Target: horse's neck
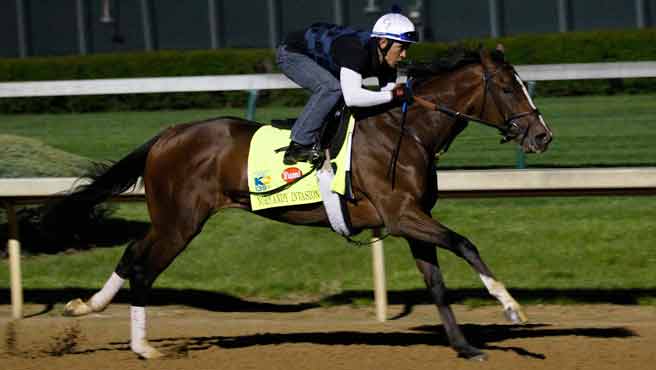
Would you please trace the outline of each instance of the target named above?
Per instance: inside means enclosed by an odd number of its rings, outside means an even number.
[[[421,96],[428,97],[435,102],[440,103],[453,110],[474,115],[480,112],[480,100],[481,96],[480,91],[482,80],[476,70],[481,66],[477,64],[472,64],[460,68],[454,71],[433,77],[423,84],[415,93]]]
[[[405,130],[426,153],[430,159],[450,144],[453,140],[463,129],[462,123],[445,114],[428,110],[416,103],[408,111],[405,128],[401,129],[401,123],[403,115],[398,107],[391,104],[362,109],[355,109],[354,113],[358,122],[356,129],[369,138],[380,137],[380,142],[387,142],[394,146],[398,141],[398,136],[401,130]],[[459,70],[435,77],[425,82],[414,91],[416,95],[441,103],[453,109],[470,114],[477,106],[477,100],[476,80],[470,67],[464,67]]]
[[[426,82],[421,89],[416,91],[417,95],[428,98],[435,103],[443,105],[451,109],[462,113],[471,114],[478,113],[480,96],[478,89],[480,82],[471,76],[472,72],[470,68],[465,67],[451,73],[436,77]],[[464,128],[467,123],[442,113],[434,112],[425,112],[426,116],[418,121],[425,123],[420,135],[430,144],[431,155],[444,151]],[[417,109],[425,109],[421,107]]]

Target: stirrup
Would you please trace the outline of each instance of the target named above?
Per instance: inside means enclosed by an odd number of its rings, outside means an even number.
[[[290,145],[287,149],[283,157],[283,163],[286,165],[291,165],[295,164],[299,162],[307,162],[311,163],[315,167],[319,166],[323,161],[324,156],[322,152],[313,147],[310,149],[306,149],[303,153],[299,153],[294,150]]]

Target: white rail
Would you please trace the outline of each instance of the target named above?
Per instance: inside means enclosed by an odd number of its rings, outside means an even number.
[[[95,95],[119,94],[155,93],[227,91],[250,90],[285,89],[300,88],[282,74],[246,74],[244,75],[229,75],[181,77],[135,78],[46,81],[14,82],[0,82],[0,98],[51,96]],[[620,63],[592,63],[515,66],[524,81],[623,78],[656,77],[656,62],[624,62]],[[365,84],[375,84],[375,79],[366,79]]]
[[[516,69],[521,78],[526,81],[570,80],[597,79],[632,78],[641,78],[656,77],[656,62],[648,61],[650,62],[627,62],[605,63],[584,63],[564,64],[532,65],[516,66]]]
[[[633,168],[575,169],[474,170],[438,171],[438,190],[447,195],[473,192],[479,195],[496,195],[520,191],[527,196],[550,193],[561,194],[576,191],[603,191],[620,193],[638,191],[642,190],[656,192],[656,167]],[[85,183],[73,178],[49,178],[38,178],[0,179],[0,198],[24,200],[63,196],[75,186]],[[145,195],[143,188],[136,188],[121,195],[125,197],[137,197]]]
[[[247,74],[245,75],[229,75],[185,77],[132,78],[48,81],[22,82],[12,82],[0,83],[0,98],[17,97],[92,95],[117,94],[193,92],[253,90],[298,88],[300,87],[281,74]]]

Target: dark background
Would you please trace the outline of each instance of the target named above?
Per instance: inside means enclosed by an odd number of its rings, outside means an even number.
[[[211,49],[210,16],[214,19],[216,26],[215,48],[266,48],[279,41],[287,32],[302,28],[315,21],[338,22],[369,30],[377,17],[388,11],[393,3],[399,4],[408,15],[420,5],[418,17],[413,18],[420,27],[424,39],[428,41],[454,41],[477,37],[559,32],[563,26],[567,31],[632,28],[638,28],[636,4],[642,3],[647,28],[653,26],[656,15],[656,0],[565,0],[567,18],[564,26],[559,24],[558,0],[422,0],[337,0],[325,1],[301,0],[111,0],[111,13],[116,23],[100,23],[102,0],[1,0],[0,5],[0,57],[20,57],[17,7],[22,3],[25,28],[25,56],[67,55],[167,49]],[[493,2],[498,5],[498,35],[493,35],[490,16],[490,6]],[[81,21],[85,37],[80,41],[77,5],[81,5],[83,17]],[[150,24],[150,39],[146,35],[144,24]],[[211,2],[215,3],[215,12],[209,15]],[[368,10],[373,3],[379,10]]]

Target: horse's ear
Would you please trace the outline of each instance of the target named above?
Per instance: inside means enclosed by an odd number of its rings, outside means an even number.
[[[479,43],[478,48],[478,53],[480,57],[481,61],[482,60],[486,59],[487,56],[489,56],[489,51],[487,48],[486,49],[482,43]]]
[[[477,49],[479,54],[482,55],[486,50],[486,49],[483,44],[484,43],[479,43]]]
[[[505,49],[503,45],[499,43],[496,47],[490,54],[492,60],[498,63],[504,63],[505,61]]]

